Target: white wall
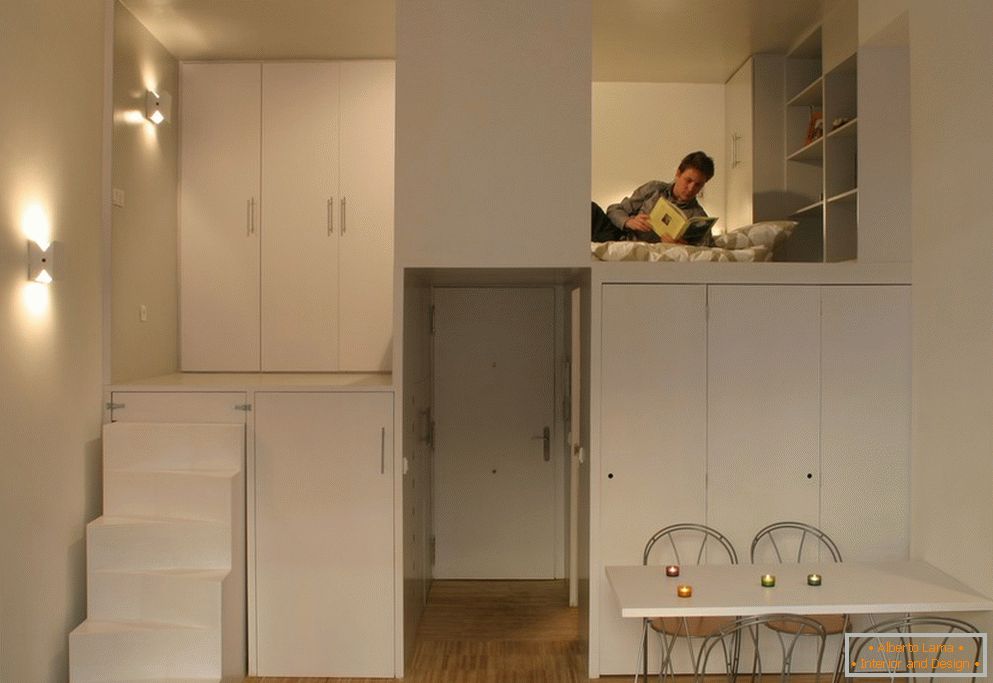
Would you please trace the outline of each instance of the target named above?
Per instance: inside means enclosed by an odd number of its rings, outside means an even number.
[[[5,28],[0,45],[0,247],[0,384],[4,393],[0,421],[0,596],[0,681],[66,681],[68,674],[67,633],[85,617],[84,523],[98,514],[102,375],[101,228],[104,49],[104,3],[100,0],[5,0],[0,3],[0,25]],[[37,205],[51,223],[51,237],[64,243],[67,258],[65,279],[48,286],[29,286],[26,280],[26,242],[22,219],[31,205]]]
[[[993,4],[986,0],[958,0],[953,3],[910,0],[910,73],[913,86],[910,99],[912,188],[914,360],[913,368],[912,555],[929,561],[987,595],[993,595],[993,371],[993,263],[989,242],[993,219],[993,194],[989,189],[989,168],[993,145],[987,113],[993,111],[993,81],[990,77],[993,49],[988,33],[993,23]]]
[[[112,185],[125,192],[125,206],[113,208],[112,253],[112,383],[176,372],[178,362],[177,205],[178,177],[178,61],[170,55],[121,3],[116,1],[114,23],[114,105]],[[173,95],[173,120],[156,126],[144,118],[146,91],[163,89]],[[139,320],[139,305],[146,305],[147,322]]]
[[[588,219],[591,45],[591,4],[568,0],[477,2],[458,0],[399,1],[397,11],[396,263],[400,266],[537,266],[588,265]]]
[[[689,152],[703,150],[714,158],[718,172],[708,184],[699,200],[710,215],[723,217],[725,206],[725,182],[719,171],[724,168],[725,130],[725,97],[724,84],[644,83],[598,82],[592,85],[592,199],[604,208],[630,194],[638,186],[649,180],[671,181],[682,158]]]

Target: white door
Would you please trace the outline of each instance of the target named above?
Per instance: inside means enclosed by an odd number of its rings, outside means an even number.
[[[263,64],[262,115],[262,198],[261,343],[263,371],[332,371],[338,369],[338,229],[335,213],[341,199],[338,190],[338,64],[325,62],[277,63]]]
[[[184,63],[182,72],[180,248],[181,366],[186,371],[257,371],[259,367],[259,277],[260,255],[259,225],[260,195],[260,65],[243,63]]]
[[[747,561],[751,538],[764,525],[784,519],[819,524],[820,456],[820,294],[817,286],[709,286],[708,367],[708,523],[725,533],[738,551],[740,560]]]
[[[602,288],[601,443],[601,467],[590,476],[600,476],[600,543],[601,565],[640,564],[645,543],[661,527],[679,522],[706,523],[707,429],[707,346],[706,285],[606,285]],[[600,572],[600,672],[604,674],[630,674],[640,636],[641,622],[620,617],[606,574]],[[677,666],[682,671],[692,671],[691,663],[682,660],[686,648],[677,649]],[[655,665],[657,647],[650,654]]]
[[[394,532],[392,394],[363,392],[319,393],[259,392],[255,399],[256,519],[255,527],[257,667],[258,676],[329,677],[392,677],[394,673]]]
[[[752,201],[752,176],[753,172],[752,157],[752,59],[748,59],[725,85],[726,155],[728,166],[726,184],[726,216],[723,223],[725,229],[730,230],[752,223],[753,208]]]
[[[392,365],[394,188],[395,77],[393,61],[374,61],[341,62],[340,108],[341,128],[341,194],[338,215],[340,230],[339,286],[340,290],[340,369],[352,371],[388,371]]]
[[[561,449],[554,447],[554,291],[550,288],[440,288],[434,290],[434,384],[436,413],[434,530],[436,542],[435,578],[493,579],[554,578],[556,551],[555,469]]]

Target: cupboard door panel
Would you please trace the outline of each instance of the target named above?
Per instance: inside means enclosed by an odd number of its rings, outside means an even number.
[[[707,522],[730,537],[743,561],[747,561],[751,537],[763,525],[786,519],[818,524],[820,397],[819,393],[820,339],[819,287],[713,286],[709,288],[708,375],[709,433]]]
[[[260,392],[256,394],[256,599],[258,676],[392,677],[394,657],[393,458],[392,395],[387,393],[293,393]]]
[[[261,349],[263,371],[332,371],[338,369],[338,250],[339,230],[337,212],[341,199],[338,190],[338,63],[268,63],[263,65],[262,114],[262,189]]]
[[[390,369],[392,362],[393,284],[393,233],[395,93],[394,63],[390,61],[362,61],[341,63],[341,195],[347,206],[341,210],[340,301],[340,369],[354,371],[381,371]]]
[[[645,542],[659,528],[676,522],[706,522],[706,472],[707,348],[706,285],[607,285],[603,287],[601,447],[601,468],[590,475],[601,477],[600,549],[602,565],[640,563]],[[640,621],[621,618],[604,572],[600,575],[600,658],[602,674],[630,673],[640,638]]]
[[[910,289],[902,286],[845,286],[822,288],[822,478],[821,489],[822,527],[838,544],[846,560],[879,560],[904,559],[908,556],[910,516],[909,505],[910,476],[911,324]]]
[[[181,183],[180,210],[180,254],[181,366],[184,371],[257,371],[259,367],[259,273],[260,259],[258,221],[259,202],[260,72],[259,64],[196,64],[183,64]]]

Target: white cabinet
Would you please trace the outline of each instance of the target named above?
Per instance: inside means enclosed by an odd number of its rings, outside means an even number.
[[[182,65],[180,244],[181,359],[183,370],[257,370],[259,366],[259,284],[260,253],[257,217],[260,197],[260,65],[239,63],[211,64],[195,63]]]
[[[393,431],[392,394],[365,392],[259,392],[255,393],[255,611],[257,676],[388,677],[394,676],[394,574]]]
[[[183,66],[181,209],[182,367],[188,371],[382,371],[390,368],[392,326],[394,66],[392,61],[244,64],[191,63]],[[228,83],[232,79],[241,84],[240,90]],[[244,122],[232,127],[231,118]]]
[[[676,521],[706,523],[729,535],[742,562],[747,562],[751,537],[766,523],[789,519],[817,524],[834,537],[847,559],[901,559],[908,551],[910,421],[910,290],[906,286],[734,285],[603,285],[600,443],[600,523],[599,532],[600,566],[636,563],[651,532]],[[599,641],[601,674],[631,673],[640,631],[618,617],[611,590],[600,570]]]
[[[707,436],[707,334],[705,285],[608,285],[603,287],[601,460],[600,555],[603,565],[640,563],[643,546],[653,532],[668,524],[686,521],[703,522],[706,516]],[[630,673],[640,635],[640,621],[621,618],[605,575],[600,575],[600,669],[603,674]]]
[[[783,159],[783,129],[781,105],[783,99],[784,77],[783,56],[761,54],[750,57],[725,85],[725,126],[727,133],[726,154],[727,164],[727,195],[725,224],[729,230],[763,220],[778,220],[784,218],[786,205]]]

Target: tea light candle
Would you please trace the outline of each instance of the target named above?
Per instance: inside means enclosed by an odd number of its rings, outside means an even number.
[[[688,585],[678,585],[677,588],[677,596],[681,598],[688,598],[692,596],[692,586]]]
[[[667,565],[665,568],[665,572],[666,576],[671,577],[678,577],[680,574],[680,569],[679,565]]]
[[[820,586],[822,583],[822,578],[820,574],[812,573],[807,576],[807,584],[811,586]]]
[[[776,579],[775,575],[766,574],[761,576],[760,582],[763,587],[774,587],[776,584]]]

